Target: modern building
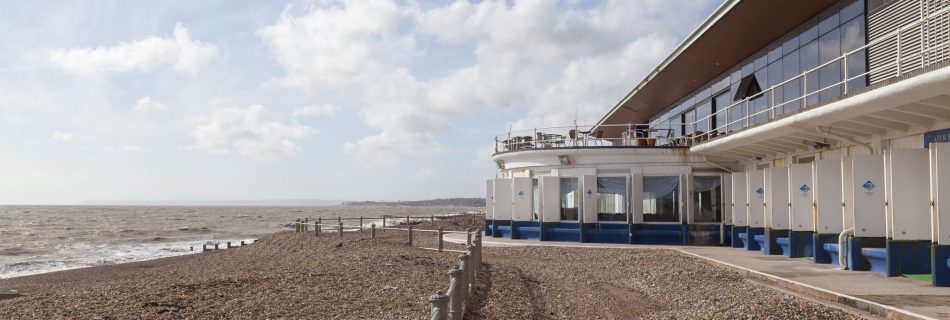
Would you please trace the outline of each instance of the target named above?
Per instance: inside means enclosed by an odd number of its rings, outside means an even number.
[[[815,263],[839,263],[851,270],[881,272],[890,275],[931,273],[935,285],[950,286],[950,142],[950,109],[950,0],[851,0],[771,1],[727,0],[597,123],[507,132],[496,137],[497,178],[487,181],[487,235],[520,239],[643,244],[730,245],[739,250],[762,250],[764,254],[814,258]]]

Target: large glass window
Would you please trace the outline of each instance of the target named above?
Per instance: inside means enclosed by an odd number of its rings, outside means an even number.
[[[731,97],[729,92],[723,92],[712,99],[712,103],[711,110],[714,113],[725,109],[730,106],[731,102]],[[716,130],[727,131],[722,129],[718,127],[724,125],[725,118],[723,115],[727,112],[721,112],[711,117],[711,122],[712,130]]]
[[[783,99],[782,100],[785,104],[781,107],[775,111],[783,114],[798,111],[801,107],[801,98],[802,94],[801,87],[802,78],[795,78],[800,75],[799,54],[799,50],[795,50],[785,56],[782,61],[783,65],[783,79],[794,79],[784,84],[781,91]]]
[[[693,176],[693,184],[692,197],[694,212],[694,222],[722,222],[722,189],[720,176]]]
[[[627,191],[626,184],[626,177],[597,177],[598,204],[598,221],[627,221],[626,198]]]
[[[711,109],[712,104],[711,101],[707,101],[696,108],[696,113],[695,117],[698,122],[696,126],[696,131],[706,133],[711,130],[710,122],[711,118],[707,118],[712,114]]]
[[[682,132],[684,132],[684,135],[694,133],[693,123],[696,121],[696,111],[694,108],[683,113],[681,118],[682,128]]]
[[[865,45],[866,23],[863,15],[859,15],[858,17],[843,24],[841,28],[841,40],[842,54],[848,53]],[[867,76],[863,74],[867,71],[867,50],[863,49],[850,54],[846,57],[847,63],[847,68],[848,88],[849,92],[867,86]]]
[[[836,28],[819,38],[819,55],[820,63],[823,64],[831,61],[835,61],[824,66],[819,70],[819,79],[820,85],[819,102],[827,102],[841,95],[841,86],[836,84],[842,81],[841,61],[836,59],[841,56],[841,44],[838,29]]]
[[[560,198],[561,206],[560,219],[568,221],[578,221],[578,216],[577,194],[578,192],[578,178],[560,178]]]
[[[643,179],[643,217],[645,222],[679,222],[679,176],[645,176]]]

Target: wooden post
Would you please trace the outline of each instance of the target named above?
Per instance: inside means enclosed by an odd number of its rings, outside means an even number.
[[[467,237],[466,244],[467,246],[471,246],[472,244],[472,233],[470,228],[469,228],[467,229],[466,230]]]
[[[408,214],[406,217],[406,224],[407,226],[410,225],[410,217]]]
[[[448,308],[447,304],[449,300],[449,297],[441,292],[437,292],[437,293],[430,297],[429,301],[431,305],[431,320],[443,320],[447,319],[448,312]]]
[[[413,229],[411,225],[409,225],[408,228],[408,242],[411,247],[413,244]]]
[[[376,224],[374,223],[372,224],[371,225],[371,238],[375,238],[376,230]]]
[[[315,231],[317,236],[319,236],[322,230],[322,217],[318,217],[317,220],[317,226],[315,226]]]
[[[364,221],[363,216],[360,216],[359,219],[359,229],[360,233],[362,233],[364,228],[363,227]]]
[[[225,247],[229,249],[232,248],[231,242],[229,241],[226,243],[228,245]]]
[[[207,246],[208,245],[204,244],[202,246],[202,252],[206,252],[207,250]]]
[[[304,220],[302,226],[302,232],[309,232],[309,228],[308,224],[309,222],[309,218],[304,218]]]
[[[339,233],[339,237],[342,237],[343,235],[343,223],[341,222],[339,222],[339,227],[338,231]]]
[[[435,218],[434,214],[431,214],[430,217],[431,223],[434,224],[435,222]]]
[[[194,251],[194,246],[191,246],[190,249],[190,251]]]
[[[245,241],[242,240],[240,243],[240,244],[242,247],[245,246]]]
[[[342,219],[339,215],[338,217],[338,223],[341,224],[342,224]]]
[[[383,214],[382,221],[382,227],[384,228],[383,230],[385,233],[385,229],[387,226],[386,221],[386,217],[388,216],[384,215]]]
[[[444,234],[443,227],[439,227],[438,230],[438,251],[441,252],[443,251],[443,236]]]
[[[299,233],[300,231],[300,224],[299,226],[300,219],[296,219],[295,222],[295,232]]]
[[[470,269],[469,259],[470,255],[463,253],[459,255],[459,257],[461,268],[461,288],[460,286],[461,291],[460,293],[463,300],[461,301],[467,301],[469,289],[469,277],[468,277]]]
[[[217,250],[219,249],[219,244],[217,243],[214,244],[214,249]]]

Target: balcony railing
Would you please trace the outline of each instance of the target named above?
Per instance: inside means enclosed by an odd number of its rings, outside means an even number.
[[[687,140],[687,144],[692,145],[794,114],[813,109],[842,97],[876,88],[888,84],[887,80],[894,79],[928,68],[945,66],[950,59],[950,7],[945,7],[921,19],[871,41],[836,58],[764,90],[759,93],[736,102],[696,121],[688,123],[680,130],[675,140]],[[867,63],[869,54],[890,50],[892,44],[896,53],[892,62],[869,66],[867,70],[858,74],[849,74],[848,63]],[[817,89],[811,90],[809,82],[814,82],[825,68],[843,70],[842,80],[821,87],[811,84]],[[796,84],[800,95],[789,97],[788,84]],[[776,101],[776,93],[780,90],[780,101]],[[673,129],[677,128],[675,124],[665,124]],[[729,116],[737,114],[744,116],[733,118]]]
[[[613,124],[596,127],[592,125],[581,125],[550,127],[511,131],[495,136],[495,153],[514,151],[545,149],[569,148],[610,147],[648,148],[663,147],[677,147],[686,146],[689,140],[681,138],[674,138],[672,129],[666,127],[662,128],[654,128],[647,124]],[[605,130],[616,130],[621,132],[620,137],[606,137]]]

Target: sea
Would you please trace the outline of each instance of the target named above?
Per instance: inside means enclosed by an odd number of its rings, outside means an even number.
[[[485,209],[474,207],[378,206],[340,206],[299,207],[279,206],[33,206],[0,206],[0,279],[71,269],[138,261],[197,253],[201,252],[202,245],[224,244],[229,241],[236,244],[244,240],[247,244],[265,235],[284,230],[293,230],[293,220],[307,217],[312,221],[319,217],[325,219],[348,218],[364,216],[364,225],[382,222],[373,219],[384,215],[415,216],[448,215],[476,212]]]

